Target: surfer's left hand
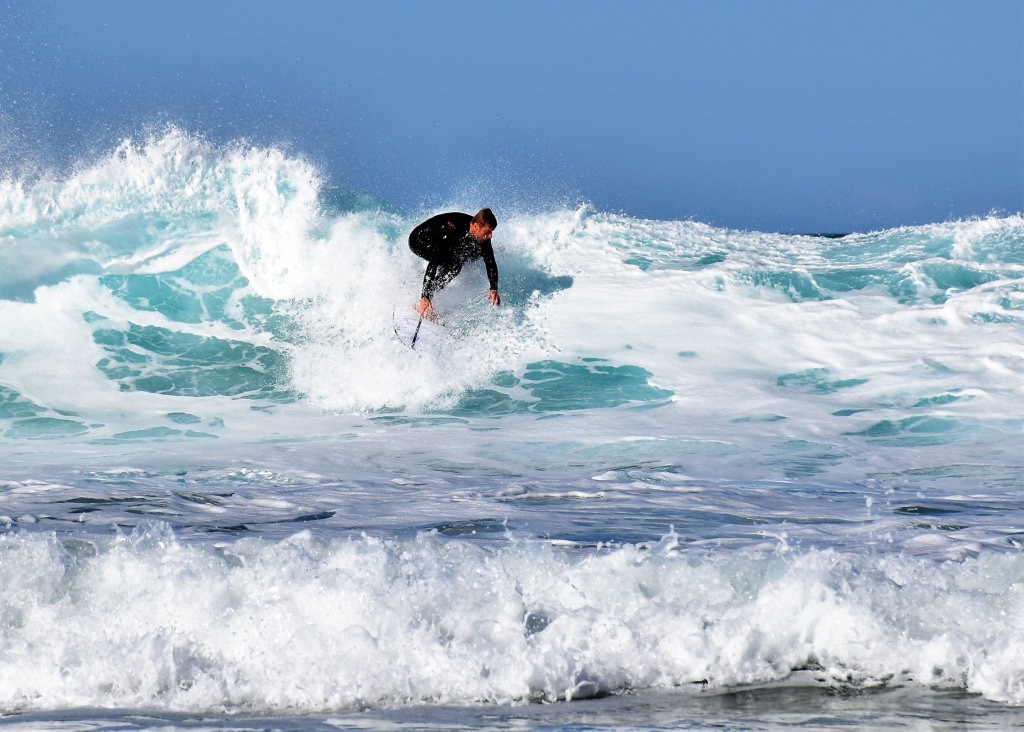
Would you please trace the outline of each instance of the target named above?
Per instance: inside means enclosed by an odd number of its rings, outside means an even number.
[[[488,298],[495,306],[499,306],[501,301],[498,292],[495,290],[490,290],[488,293]]]

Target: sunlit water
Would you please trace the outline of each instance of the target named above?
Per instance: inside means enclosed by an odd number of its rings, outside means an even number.
[[[445,336],[412,351],[396,340],[393,325],[414,303],[424,266],[404,244],[408,231],[425,216],[323,185],[314,167],[273,148],[217,147],[173,129],[59,177],[9,178],[0,183],[0,698],[1,724],[86,729],[105,724],[144,726],[491,728],[879,725],[1018,725],[1024,697],[1024,501],[1020,449],[1024,411],[1024,220],[1007,216],[832,238],[729,231],[691,222],[638,220],[593,209],[500,212],[495,238],[504,306],[489,305],[482,267],[472,265],[437,301]]]

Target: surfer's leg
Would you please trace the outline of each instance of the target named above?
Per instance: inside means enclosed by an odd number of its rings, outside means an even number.
[[[437,265],[432,281],[432,291],[437,292],[447,286],[461,271],[461,266],[457,263],[450,263],[444,262]]]
[[[429,261],[425,271],[421,297],[429,300],[433,295],[441,290],[457,276],[461,270],[461,264],[457,261],[443,261],[439,262]]]

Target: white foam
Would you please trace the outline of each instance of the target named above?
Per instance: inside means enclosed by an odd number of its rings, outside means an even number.
[[[164,526],[153,525],[113,542],[62,542],[46,534],[8,534],[0,538],[0,579],[20,591],[4,596],[0,701],[6,710],[126,706],[188,711],[217,708],[336,710],[424,703],[460,704],[570,698],[626,689],[687,687],[705,679],[714,687],[781,681],[800,669],[811,669],[818,684],[855,687],[907,683],[962,689],[1005,703],[1024,704],[1018,659],[1012,651],[1024,638],[1016,620],[1022,557],[992,554],[952,563],[901,556],[851,556],[831,551],[705,556],[682,553],[673,534],[651,547],[635,545],[584,555],[543,544],[515,542],[494,551],[428,534],[407,541],[327,540],[303,532],[277,543],[243,540],[211,546],[180,543]]]
[[[0,385],[81,431],[34,441],[20,456],[65,455],[67,443],[92,456],[106,451],[94,441],[154,429],[152,440],[195,440],[167,416],[186,413],[214,453],[251,441],[351,441],[324,449],[344,454],[348,469],[364,474],[383,463],[412,475],[421,472],[423,433],[404,426],[386,429],[372,418],[390,414],[430,424],[437,457],[450,466],[467,461],[499,470],[566,474],[570,464],[590,475],[615,474],[619,467],[649,460],[689,475],[763,480],[800,476],[849,481],[954,463],[1013,465],[1023,408],[1018,247],[1024,226],[1020,217],[952,223],[828,239],[722,230],[694,222],[647,221],[585,209],[503,216],[495,241],[505,303],[496,309],[483,299],[487,281],[475,262],[437,300],[454,336],[441,348],[410,352],[393,335],[393,315],[417,298],[425,264],[406,247],[406,234],[421,219],[369,207],[338,214],[323,212],[317,199],[323,185],[313,165],[277,150],[238,144],[214,146],[174,129],[139,143],[129,143],[63,180],[3,184],[0,217],[10,235],[0,257],[28,258],[36,241],[57,241],[56,263],[85,259],[99,271],[38,280],[26,298],[0,300]],[[288,360],[280,390],[295,392],[297,403],[219,396],[187,398],[131,390],[97,368],[108,354],[93,335],[98,328],[129,329],[129,324],[273,349]],[[200,251],[227,246],[250,286],[237,290],[228,305],[235,322],[184,322],[115,296],[97,281],[98,272],[153,273],[179,267]],[[583,369],[643,368],[639,379],[662,396],[619,405],[564,373],[552,383],[575,398],[544,404],[546,382],[527,379],[532,364],[543,362]],[[279,333],[242,318],[242,300],[253,296],[271,299]],[[464,396],[496,395],[494,413],[455,409]],[[962,289],[939,284],[941,265],[970,272]],[[860,289],[824,288],[827,277],[876,278]],[[140,368],[160,369],[160,358]]]

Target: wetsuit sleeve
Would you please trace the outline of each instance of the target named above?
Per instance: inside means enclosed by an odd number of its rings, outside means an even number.
[[[481,244],[481,253],[485,266],[490,290],[497,291],[498,287],[498,271],[493,251],[493,247],[489,240]]]

